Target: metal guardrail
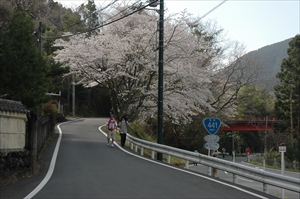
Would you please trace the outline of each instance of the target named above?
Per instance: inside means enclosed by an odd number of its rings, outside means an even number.
[[[237,176],[241,176],[259,182],[263,183],[263,189],[266,194],[268,191],[266,185],[270,185],[292,191],[300,193],[300,179],[295,178],[270,172],[261,170],[258,170],[251,167],[228,161],[205,155],[198,153],[180,149],[160,144],[139,139],[127,134],[127,141],[131,144],[131,149],[137,152],[140,148],[140,154],[144,156],[144,149],[151,150],[151,158],[154,159],[157,152],[167,155],[167,163],[171,164],[170,163],[171,156],[183,159],[185,160],[185,168],[188,168],[189,161],[195,162],[206,166],[216,168],[233,174],[233,182],[237,184]]]

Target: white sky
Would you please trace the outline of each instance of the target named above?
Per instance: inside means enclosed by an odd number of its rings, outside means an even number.
[[[212,20],[216,21],[217,25],[223,29],[229,39],[236,40],[242,43],[247,47],[247,51],[251,51],[275,43],[294,37],[296,34],[300,34],[300,0],[228,0],[215,10],[206,16],[203,20]],[[207,13],[224,0],[164,0],[166,8],[171,12],[177,13],[185,9],[195,16],[201,17]],[[76,0],[70,1],[68,0],[53,0],[72,7],[88,1]],[[102,5],[113,0],[94,0],[96,5]]]

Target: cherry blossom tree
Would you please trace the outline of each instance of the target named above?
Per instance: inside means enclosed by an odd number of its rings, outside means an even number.
[[[158,55],[157,51],[158,39],[157,22],[158,18],[157,13],[150,11],[141,11],[102,28],[101,34],[88,37],[83,34],[73,36],[66,39],[58,39],[55,44],[61,48],[56,53],[55,60],[61,62],[70,67],[72,73],[80,77],[80,82],[89,88],[97,85],[108,89],[110,98],[118,117],[125,114],[132,118],[139,118],[156,117],[158,88]],[[193,116],[215,111],[223,105],[219,103],[227,103],[224,93],[217,103],[215,99],[216,93],[212,93],[212,79],[216,81],[219,71],[215,69],[222,66],[222,59],[223,51],[216,38],[219,32],[214,29],[209,31],[199,19],[192,19],[188,13],[183,12],[175,17],[167,17],[165,21],[164,36],[164,116],[175,124],[191,122]],[[119,6],[115,11],[101,15],[105,19],[115,19],[114,16],[126,15],[129,11]],[[220,91],[220,89],[215,89],[214,92]],[[219,78],[218,83],[222,83]]]
[[[56,46],[63,47],[57,52],[56,61],[65,62],[70,68],[72,72],[81,78],[80,82],[88,86],[92,86],[99,85],[109,89],[109,94],[114,108],[119,115],[127,114],[132,118],[154,116],[157,110],[157,91],[158,87],[157,82],[158,71],[157,62],[157,17],[154,12],[143,12],[132,15],[103,28],[101,34],[92,36],[88,38],[83,34],[71,37],[67,40],[56,40]],[[165,22],[165,44],[164,49],[165,53],[164,72],[164,114],[174,122],[182,122],[187,123],[191,121],[191,116],[213,109],[208,102],[214,100],[208,86],[212,73],[208,69],[209,65],[202,64],[201,61],[213,55],[206,49],[209,49],[209,43],[196,36],[189,31],[189,21],[187,15],[183,14],[179,17],[174,19],[170,18]]]

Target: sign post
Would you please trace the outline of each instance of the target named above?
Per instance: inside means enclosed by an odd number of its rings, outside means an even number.
[[[219,136],[215,135],[219,129],[221,124],[221,120],[217,118],[206,118],[203,120],[203,124],[205,128],[210,135],[205,136],[204,139],[207,143],[206,142],[204,146],[207,150],[208,148],[208,155],[210,155],[210,150],[216,150],[219,148],[219,144],[217,143],[219,140]]]
[[[204,144],[204,146],[207,150],[208,148],[208,156],[210,156],[210,150],[216,150],[220,147],[218,143],[219,139],[219,136],[215,135],[219,129],[221,124],[221,120],[217,118],[206,118],[203,120],[203,124],[205,128],[210,135],[206,135],[204,138],[204,139],[207,143]],[[208,175],[211,176],[211,167],[208,167]]]
[[[281,174],[284,175],[285,171],[285,167],[284,156],[284,152],[286,152],[286,146],[279,146],[279,151],[281,154]],[[282,199],[286,198],[284,196],[284,189],[282,189]]]

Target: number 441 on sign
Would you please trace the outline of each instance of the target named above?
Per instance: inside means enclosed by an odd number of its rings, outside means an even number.
[[[221,120],[218,118],[206,118],[203,120],[203,124],[208,133],[212,135],[216,133],[219,129],[221,124]]]

